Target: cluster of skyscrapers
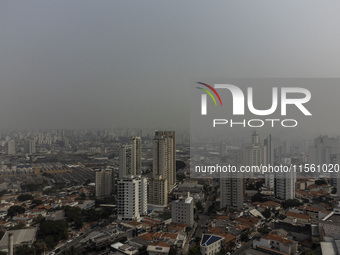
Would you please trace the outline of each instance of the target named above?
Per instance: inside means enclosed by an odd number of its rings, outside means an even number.
[[[241,165],[246,166],[258,166],[262,165],[265,166],[278,164],[288,164],[282,161],[281,157],[274,163],[274,152],[271,134],[261,142],[258,132],[254,131],[251,136],[251,144],[240,149],[239,152],[239,158],[234,161],[236,162],[228,162],[239,166]],[[223,176],[220,180],[220,208],[229,207],[235,207],[241,209],[243,206],[243,199],[245,191],[245,178],[256,177],[254,173],[250,172],[246,176],[242,173],[228,173],[228,176]],[[264,174],[265,182],[265,187],[274,191],[275,198],[276,197],[283,200],[292,199],[295,197],[295,190],[296,174],[293,172],[286,173],[282,172],[276,173],[273,172]],[[262,173],[259,177],[263,177]]]
[[[117,205],[118,219],[125,220],[138,220],[141,216],[146,214],[147,210],[147,204],[163,207],[168,204],[168,195],[176,184],[176,154],[175,131],[156,131],[153,141],[153,161],[152,178],[148,179],[141,176],[142,170],[142,141],[140,136],[133,136],[130,141],[126,144],[121,145],[119,153],[119,167],[117,185],[116,189],[117,193]],[[114,173],[112,169],[104,169],[96,173],[96,196],[109,196],[114,191]]]
[[[311,146],[309,146],[309,163],[317,165],[328,164],[340,164],[340,137],[333,137],[333,138],[326,136],[319,136],[314,140],[314,144]],[[340,195],[340,181],[338,176],[340,172],[334,171],[330,173],[330,183],[332,186],[337,188],[337,194]]]

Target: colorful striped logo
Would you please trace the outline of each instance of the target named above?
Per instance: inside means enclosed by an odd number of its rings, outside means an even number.
[[[210,89],[217,97],[222,107],[222,102],[220,97],[216,90],[211,86],[205,83],[199,82],[195,82],[202,85]],[[216,105],[217,105],[216,101],[214,97],[210,91],[206,89],[199,87],[197,87],[197,88],[206,92],[213,100],[215,104]]]

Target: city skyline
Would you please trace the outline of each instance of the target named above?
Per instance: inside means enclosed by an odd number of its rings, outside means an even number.
[[[80,255],[117,254],[160,255],[245,255],[272,254],[307,255],[340,254],[340,137],[338,116],[340,87],[340,18],[338,1],[295,0],[275,1],[232,0],[198,1],[69,0],[47,1],[43,0],[19,1],[3,0],[0,6],[0,255]]]

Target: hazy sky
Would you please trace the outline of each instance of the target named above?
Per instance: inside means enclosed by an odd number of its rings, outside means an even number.
[[[0,128],[101,127],[138,127],[185,127],[189,125],[189,93],[195,86],[194,81],[204,81],[209,79],[229,77],[340,77],[340,1],[307,0],[229,1],[162,1],[156,0],[132,1],[124,0],[90,1],[85,0],[23,1],[1,0],[0,8]],[[333,96],[340,93],[340,87],[334,87]]]

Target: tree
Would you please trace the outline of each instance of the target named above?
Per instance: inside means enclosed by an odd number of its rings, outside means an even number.
[[[290,199],[288,200],[287,200],[281,203],[282,207],[285,209],[298,206],[302,204],[296,199]]]
[[[54,240],[53,236],[51,235],[46,236],[44,239],[45,244],[46,242],[47,247],[52,248],[57,244]]]
[[[87,199],[86,198],[86,195],[83,191],[80,195],[80,199],[83,200]]]
[[[208,194],[211,190],[211,186],[210,186],[206,184],[204,184],[203,189],[206,194]]]
[[[96,210],[92,208],[93,209],[83,210],[81,212],[84,217],[84,220],[87,222],[92,222],[97,221],[99,220],[101,216],[101,212],[100,211],[96,211]]]
[[[262,211],[262,215],[266,218],[268,218],[266,219],[270,218],[271,214],[271,211],[268,207],[263,213]]]
[[[218,255],[225,255],[227,252],[227,250],[224,244],[223,246],[218,253],[215,254]]]
[[[309,251],[305,251],[301,254],[304,255],[316,255],[315,251],[313,250],[307,250]]]
[[[105,207],[101,209],[101,213],[100,217],[103,218],[107,218],[112,214],[113,208],[109,207]]]
[[[332,194],[336,194],[337,192],[337,188],[333,187],[331,193]]]
[[[176,160],[176,171],[181,170],[179,169],[184,169],[186,167],[186,163],[185,162],[180,160]]]
[[[182,181],[186,178],[186,177],[184,173],[180,173],[178,174],[177,175],[177,180]]]
[[[170,248],[169,254],[167,255],[177,255],[178,250],[177,246],[174,245],[173,244]]]
[[[264,199],[264,195],[262,195],[262,194],[258,192],[259,193],[257,193],[252,197],[252,201],[253,203],[256,202],[264,202],[265,200]]]
[[[13,206],[12,206],[8,209],[7,214],[8,216],[12,217],[18,214],[21,214],[25,212],[25,209],[24,208],[20,206],[15,205]]]
[[[78,207],[74,207],[66,206],[64,210],[65,210],[65,215],[67,218],[69,222],[73,222],[75,223],[75,227],[79,229],[83,226],[83,223],[84,217],[83,217],[81,209]]]
[[[269,233],[271,231],[267,228],[260,228],[259,227],[258,232],[264,235]]]
[[[32,195],[28,194],[22,194],[18,196],[17,199],[22,202],[25,201],[29,200],[33,200],[34,198]]]
[[[243,232],[240,237],[240,240],[243,242],[245,242],[249,240],[249,236],[248,232]]]
[[[44,185],[44,184],[31,183],[29,184],[23,184],[21,185],[21,189],[25,191],[26,192],[30,192],[41,191],[43,189]]]
[[[255,190],[256,189],[253,183],[251,183],[247,185],[247,190]]]
[[[26,225],[25,223],[21,221],[22,222],[20,222],[14,226],[9,228],[9,230],[16,230],[23,229],[27,226]]]
[[[83,217],[78,217],[80,218],[77,218],[74,220],[75,228],[79,229],[83,227]]]
[[[3,190],[1,191],[0,192],[0,197],[1,197],[8,192],[6,191],[8,190]]]
[[[96,199],[95,202],[95,206],[97,207],[101,204],[114,204],[115,202],[114,198],[112,195],[111,197],[107,197],[99,199]]]
[[[48,250],[46,249],[48,249],[46,244],[45,241],[40,239],[41,240],[37,240],[34,244],[35,250],[37,253],[37,254],[41,254],[46,251]]]
[[[321,180],[316,180],[315,183],[317,185],[323,185],[328,183],[323,179],[319,179]]]
[[[147,248],[146,246],[143,246],[138,249],[138,254],[141,255],[148,255]]]
[[[46,219],[40,214],[36,216],[33,220],[34,223],[39,223],[44,220]]]
[[[72,246],[68,249],[63,251],[62,254],[63,255],[79,255],[81,254],[78,248],[76,248],[73,246]]]
[[[21,245],[17,247],[16,247],[15,251],[15,255],[30,255],[34,254],[34,249],[28,245],[26,244],[22,245]]]
[[[256,182],[255,186],[256,184],[256,190],[258,190],[263,186],[263,182],[261,181],[257,182]]]
[[[54,247],[57,242],[63,239],[67,239],[67,233],[68,225],[66,221],[64,220],[50,221],[52,220],[45,220],[47,221],[42,221],[40,224],[40,229],[39,234],[40,238],[44,238],[46,245],[50,248]]]
[[[208,209],[208,213],[210,213],[210,214],[215,212],[215,207],[212,203],[212,205],[210,205]]]
[[[41,205],[42,203],[43,205],[43,201],[38,199],[33,199],[32,201],[32,205],[33,204],[37,206]]]
[[[203,212],[204,210],[204,208],[201,201],[199,201],[196,203],[196,207],[199,212]]]
[[[188,254],[191,255],[201,255],[200,249],[199,246],[193,246],[189,248]]]

